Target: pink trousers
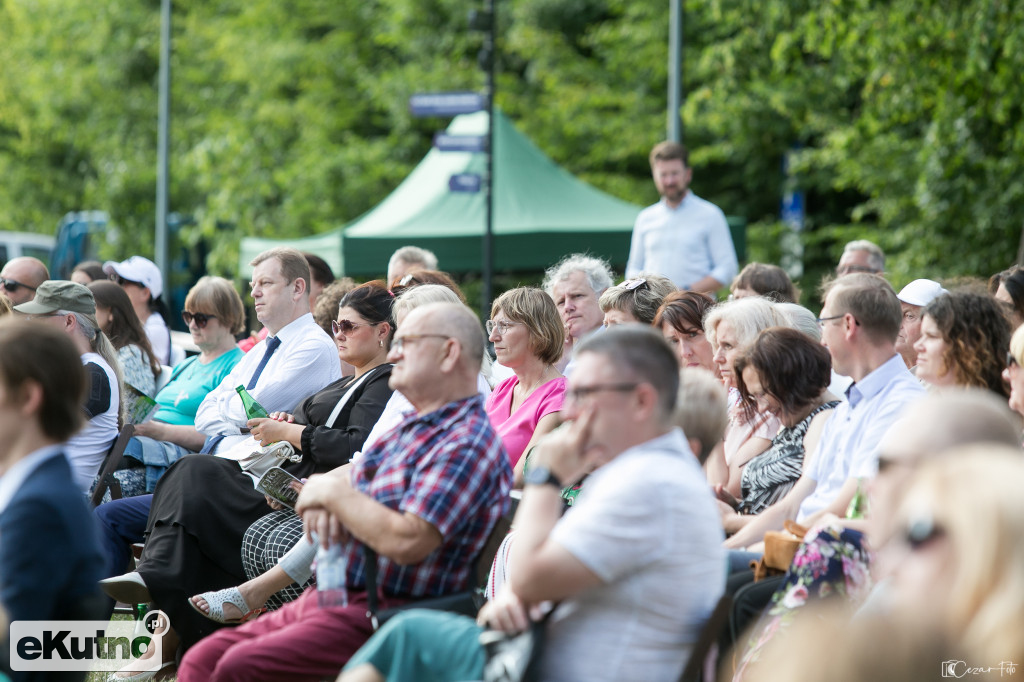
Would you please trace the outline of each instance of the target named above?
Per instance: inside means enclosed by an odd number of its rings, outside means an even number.
[[[373,632],[370,620],[366,617],[367,605],[365,592],[350,592],[348,607],[319,608],[316,589],[313,585],[300,598],[238,627],[221,629],[200,641],[186,652],[178,672],[179,682],[236,681],[319,680],[337,675],[350,658],[369,638]],[[404,604],[407,600],[385,598],[378,608],[383,609]]]

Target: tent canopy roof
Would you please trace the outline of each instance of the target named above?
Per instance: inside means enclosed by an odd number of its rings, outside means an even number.
[[[560,168],[515,128],[501,112],[496,110],[494,156],[494,264],[496,270],[541,270],[572,251],[588,251],[622,264],[627,259],[631,228],[641,207],[603,193]],[[481,270],[482,236],[485,229],[485,193],[452,192],[449,188],[450,176],[461,173],[485,174],[486,157],[484,153],[442,152],[433,148],[410,174],[383,202],[342,228],[308,238],[290,240],[242,239],[240,271],[243,275],[251,272],[248,262],[259,252],[282,243],[322,256],[336,272],[363,277],[383,273],[391,252],[405,244],[417,245],[431,250],[438,256],[441,268],[454,273]],[[486,135],[487,113],[483,111],[456,117],[446,131],[455,135]]]

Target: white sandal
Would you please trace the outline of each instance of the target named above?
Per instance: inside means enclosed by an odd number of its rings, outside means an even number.
[[[232,625],[243,623],[266,611],[265,607],[251,609],[237,587],[231,587],[216,591],[206,592],[196,596],[205,600],[209,607],[209,612],[204,611],[193,601],[194,597],[186,599],[192,608],[205,617],[217,623]],[[223,605],[229,603],[238,608],[243,614],[239,619],[226,619],[223,612]]]

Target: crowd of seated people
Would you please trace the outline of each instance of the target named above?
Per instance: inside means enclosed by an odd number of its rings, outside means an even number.
[[[244,305],[231,281],[206,276],[189,292],[183,316],[200,354],[175,365],[161,391],[155,383],[172,357],[160,308],[161,275],[142,257],[75,271],[77,283],[48,280],[5,284],[0,306],[14,293],[15,336],[43,324],[63,333],[83,366],[83,431],[43,427],[29,449],[9,449],[8,462],[45,460],[60,442],[79,492],[86,494],[125,417],[128,388],[155,397],[157,413],[136,428],[118,473],[123,495],[94,509],[98,538],[83,533],[68,561],[122,603],[150,603],[170,617],[157,670],[187,679],[481,680],[490,653],[480,644],[542,622],[541,679],[677,679],[721,594],[732,601],[719,661],[734,665],[735,679],[768,678],[803,620],[820,617],[865,637],[864,622],[913,622],[968,656],[1013,657],[1024,586],[1013,579],[1020,530],[1014,521],[1024,406],[1022,271],[1015,267],[992,276],[987,294],[919,278],[897,292],[886,278],[884,254],[863,240],[846,246],[835,276],[823,284],[819,316],[799,304],[800,292],[778,266],[751,262],[734,278],[727,301],[676,287],[656,272],[617,283],[607,261],[572,253],[547,270],[542,288],[515,287],[497,297],[482,325],[431,253],[413,246],[394,253],[386,280],[329,283],[323,263],[283,247],[254,258],[250,291],[261,330],[240,350]],[[477,563],[492,561],[492,533],[511,506],[513,488],[519,501],[512,529],[493,556],[484,607],[474,617],[433,609],[435,597],[455,598],[477,589]],[[765,577],[749,563],[764,559],[764,537],[793,520],[807,528],[790,564]],[[347,603],[327,602],[317,593],[315,556],[329,548],[344,557]],[[17,619],[32,611],[21,586],[28,555],[0,576],[3,605]],[[256,490],[268,462],[294,475],[294,510]],[[967,512],[991,526],[989,545],[971,544]],[[251,419],[235,389],[241,385],[270,415]],[[118,679],[148,679],[154,666],[149,662],[119,672]],[[97,592],[69,582],[69,594],[90,604]],[[0,386],[20,386],[22,381],[0,362]],[[11,503],[0,473],[0,528]],[[964,552],[987,557],[984,575]],[[136,566],[129,559],[136,542],[146,543]],[[844,607],[818,611],[826,600]]]

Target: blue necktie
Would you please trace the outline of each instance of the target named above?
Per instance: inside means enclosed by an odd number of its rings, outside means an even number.
[[[266,346],[264,354],[260,362],[256,368],[251,378],[246,386],[246,391],[254,389],[262,373],[269,361],[271,357],[282,342],[278,337],[269,337],[266,341]],[[211,454],[219,443],[226,435],[215,435],[207,438],[201,451],[200,454]]]

